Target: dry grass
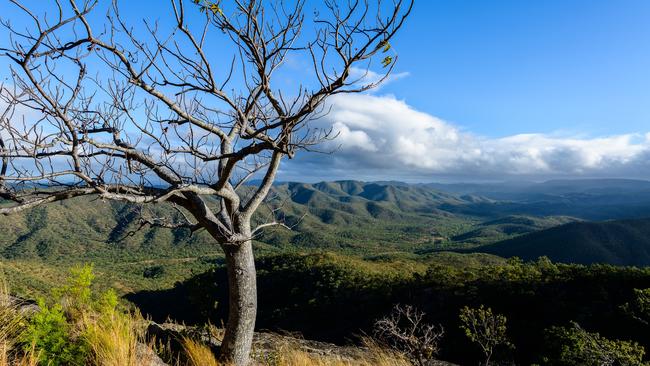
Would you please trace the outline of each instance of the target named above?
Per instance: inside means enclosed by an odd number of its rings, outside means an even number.
[[[4,280],[0,279],[0,365],[10,365],[14,351],[16,340],[21,332],[21,319],[19,311],[15,307],[10,300],[8,288]]]
[[[215,356],[210,347],[202,343],[197,341],[190,338],[185,337],[182,341],[184,350],[186,355],[188,359],[189,366],[217,366],[221,365],[217,360]]]
[[[85,320],[86,336],[87,342],[91,350],[94,364],[100,366],[141,366],[143,363],[138,354],[138,343],[143,340],[143,330],[138,316],[115,312],[102,318],[89,317]]]
[[[33,347],[26,352],[23,352],[18,345],[18,340],[23,332],[25,325],[24,319],[15,303],[12,302],[6,282],[0,276],[0,366],[36,366],[38,363],[38,355]]]
[[[260,364],[266,366],[412,366],[408,359],[403,355],[380,346],[370,339],[364,340],[364,347],[356,349],[354,352],[343,352],[346,354],[337,354],[337,351],[330,350],[331,354],[316,354],[305,350],[304,346],[297,342],[293,341],[287,340],[274,346],[273,351],[258,352],[256,361]]]
[[[381,347],[371,340],[366,340],[364,348],[354,357],[347,357],[333,354],[329,355],[319,355],[302,350],[298,343],[287,342],[276,345],[274,350],[256,353],[255,365],[266,366],[413,366],[405,356]],[[217,360],[210,347],[203,343],[190,338],[183,338],[182,342],[188,362],[188,366],[228,366]]]
[[[40,357],[38,353],[33,345],[29,350],[22,355],[17,357],[13,361],[12,363],[8,364],[0,364],[0,366],[9,366],[7,365],[16,366],[38,366]]]
[[[404,356],[379,348],[365,352],[357,358],[351,359],[335,355],[317,355],[296,349],[286,349],[282,350],[275,365],[282,366],[413,366]]]

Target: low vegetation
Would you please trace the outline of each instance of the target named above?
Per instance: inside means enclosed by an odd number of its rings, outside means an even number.
[[[437,195],[428,188],[387,186],[354,182],[312,184],[282,184],[275,187],[278,199],[287,201],[285,218],[296,226],[294,231],[268,231],[256,242],[260,305],[257,327],[274,332],[298,332],[307,339],[368,349],[366,334],[373,334],[372,347],[379,347],[387,359],[418,365],[434,357],[462,364],[486,363],[483,349],[463,327],[482,317],[495,320],[491,335],[502,334],[514,347],[502,343],[493,347],[490,363],[567,365],[572,364],[633,364],[647,361],[650,344],[650,268],[565,264],[538,257],[531,245],[518,248],[531,262],[489,254],[448,252],[523,234],[520,238],[539,238],[540,247],[560,249],[552,255],[569,253],[559,240],[575,230],[591,262],[603,256],[603,242],[629,232],[635,235],[615,246],[630,258],[644,260],[645,220],[631,220],[602,223],[574,223],[531,234],[525,233],[573,220],[564,216],[529,217],[516,212],[493,220],[489,211],[504,205],[444,194]],[[118,203],[83,205],[71,201],[45,207],[0,221],[1,270],[15,295],[33,300],[39,311],[26,314],[18,310],[16,302],[4,301],[0,322],[1,356],[6,364],[65,364],[83,362],[98,364],[137,364],[145,354],[158,354],[170,365],[216,362],[218,346],[192,334],[172,346],[146,335],[146,317],[161,323],[168,318],[200,328],[205,323],[223,324],[227,315],[227,282],[221,253],[205,244],[203,234],[145,228],[131,234],[139,219],[136,210]],[[255,353],[261,364],[278,365],[338,364],[382,363],[376,350],[356,357],[316,354],[288,341]],[[93,272],[80,266],[71,277],[66,269],[80,261],[94,262]],[[400,334],[412,332],[418,336],[398,341]],[[408,313],[415,316],[416,328],[409,328]],[[395,304],[401,304],[402,318],[395,317]],[[377,332],[377,322],[384,320],[384,333]],[[466,323],[458,316],[462,309],[465,315]],[[310,212],[302,221],[296,221],[305,212]],[[609,262],[618,254],[609,251]],[[155,210],[168,210],[163,204]]]
[[[52,289],[49,296],[39,298],[35,305],[11,296],[6,285],[0,288],[0,366],[51,366],[82,365],[105,366],[159,366],[163,365],[184,366],[228,366],[218,361],[212,336],[219,342],[224,330],[209,326],[211,337],[207,340],[198,333],[190,332],[164,344],[147,333],[147,327],[151,322],[143,318],[137,310],[120,301],[112,289],[98,294],[91,286],[95,276],[90,265],[71,268],[65,285]],[[256,361],[263,366],[413,366],[404,352],[385,348],[368,337],[363,348],[359,348],[355,356],[330,354],[320,354],[305,350],[297,343],[285,340],[271,345],[255,354]],[[181,325],[174,325],[179,328],[186,328]]]
[[[546,336],[546,345],[549,354],[543,358],[544,364],[552,366],[557,365],[611,366],[616,365],[628,366],[639,365],[648,365],[642,361],[646,350],[636,342],[607,339],[594,332],[588,332],[575,322],[571,322],[569,326],[563,327],[553,327],[548,330]]]
[[[93,294],[90,287],[94,277],[91,266],[74,267],[65,285],[53,289],[49,297],[39,298],[36,305],[25,307],[19,300],[10,297],[6,291],[1,296],[9,302],[3,309],[5,321],[0,325],[5,352],[4,365],[22,364],[26,362],[42,365],[79,365],[86,364],[108,366],[132,366],[148,364],[147,356],[153,352],[140,352],[138,346],[144,343],[145,322],[138,313],[129,311],[121,305],[114,291],[110,290],[99,295]]]
[[[440,350],[439,345],[440,341],[444,335],[444,328],[423,322],[426,314],[409,305],[402,306],[398,304],[393,309],[389,315],[375,322],[374,327],[374,335],[376,339],[384,345],[407,356],[414,364],[421,366],[429,365]]]
[[[365,261],[335,254],[286,254],[259,259],[260,293],[265,305],[260,309],[259,328],[301,332],[309,339],[344,342],[357,336],[354,355],[337,353],[314,353],[312,348],[288,341],[278,341],[258,349],[254,357],[264,365],[424,365],[437,357],[462,364],[496,362],[535,363],[553,365],[635,365],[645,361],[648,338],[648,296],[650,285],[650,270],[598,265],[591,266],[556,264],[544,259],[529,263],[513,260],[506,262],[477,261],[475,257],[444,257],[454,264],[445,265],[439,260],[427,266],[411,265],[404,259]],[[171,341],[156,338],[147,332],[149,322],[136,309],[119,298],[113,290],[97,290],[93,285],[94,275],[90,266],[73,268],[64,285],[55,288],[32,304],[21,302],[3,290],[0,323],[0,365],[141,365],[159,357],[170,365],[217,365],[219,330],[211,326],[208,338],[200,332],[182,332]],[[217,268],[178,285],[173,290],[142,293],[127,297],[156,319],[169,316],[190,324],[221,323],[228,302],[217,296],[226,290],[222,268]],[[160,309],[161,302],[166,304],[163,312],[155,313],[151,304]],[[372,339],[362,336],[363,332],[374,335]]]

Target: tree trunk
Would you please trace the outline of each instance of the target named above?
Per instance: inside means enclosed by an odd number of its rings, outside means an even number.
[[[256,272],[252,245],[252,241],[248,240],[240,245],[234,246],[224,246],[228,276],[229,288],[229,314],[224,337],[221,348],[221,359],[237,366],[249,365],[257,308]],[[249,235],[251,230],[245,230]]]

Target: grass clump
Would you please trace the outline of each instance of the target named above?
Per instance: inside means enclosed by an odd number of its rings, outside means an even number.
[[[11,297],[7,285],[0,276],[0,366],[37,366],[39,358],[34,345],[24,350],[20,342],[21,337],[25,334],[27,326],[26,321],[15,299]]]
[[[150,356],[156,354],[144,345],[145,322],[139,313],[131,313],[122,307],[115,292],[111,289],[99,295],[93,293],[91,287],[94,276],[91,264],[73,268],[64,286],[53,289],[51,298],[38,298],[37,307],[27,313],[11,300],[5,285],[0,291],[0,366],[19,365],[46,365],[50,366],[69,365],[136,366],[149,364]]]
[[[188,337],[184,337],[182,341],[183,348],[188,361],[188,366],[218,366],[222,364],[220,364],[209,346],[203,343]]]
[[[364,349],[353,356],[346,356],[334,354],[317,354],[309,352],[294,344],[289,343],[281,346],[260,363],[266,366],[414,366],[404,354],[387,349],[370,339],[364,341],[365,345]]]

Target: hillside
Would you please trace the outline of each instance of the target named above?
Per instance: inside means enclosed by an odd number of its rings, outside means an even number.
[[[276,185],[267,202],[269,207],[280,208],[280,219],[294,227],[295,231],[269,230],[258,240],[261,247],[270,250],[292,246],[314,248],[356,249],[372,246],[393,247],[425,242],[433,236],[432,232],[448,237],[458,233],[474,221],[463,215],[455,215],[435,208],[443,204],[459,205],[465,202],[461,198],[430,189],[408,186],[388,186],[371,183],[346,181],[313,184],[291,183]],[[219,250],[208,236],[200,232],[192,236],[185,230],[172,230],[144,227],[138,231],[140,216],[156,217],[169,216],[179,218],[179,214],[169,205],[162,204],[141,208],[137,206],[114,202],[105,202],[92,198],[80,198],[36,208],[15,216],[4,217],[0,222],[0,256],[10,259],[64,259],[73,254],[77,256],[104,256],[108,253],[128,253],[137,258],[142,257],[178,255],[211,255]],[[255,220],[261,222],[269,219],[269,210],[261,209]]]
[[[462,234],[452,237],[453,241],[466,243],[479,244],[491,243],[509,237],[525,234],[575,221],[577,219],[566,216],[559,216],[539,217],[520,215],[515,215],[487,221],[477,224],[476,228]]]
[[[650,207],[647,181],[594,180],[590,181],[556,181],[532,184],[525,183],[433,185],[384,182],[339,181],[314,183],[277,183],[267,201],[269,207],[279,209],[279,218],[293,227],[292,231],[280,228],[266,230],[255,241],[257,255],[296,251],[330,251],[372,260],[405,258],[426,263],[428,255],[453,250],[466,250],[533,233],[576,220],[587,220],[595,216],[616,219],[637,215]],[[140,215],[160,217],[180,214],[166,204],[142,207],[91,198],[79,198],[36,208],[15,216],[1,217],[0,225],[0,270],[7,273],[20,291],[44,289],[47,283],[61,279],[60,269],[81,262],[93,262],[106,285],[118,288],[123,293],[147,289],[161,289],[214,266],[222,260],[222,252],[206,233],[144,227],[138,230]],[[637,264],[626,260],[635,257],[606,254],[597,257],[612,264]],[[259,222],[269,220],[269,210],[263,208],[255,219]]]
[[[604,263],[616,265],[623,265],[646,266],[650,265],[650,219],[636,219],[634,220],[624,220],[600,222],[574,222],[528,234],[482,247],[475,251],[507,257],[517,256],[525,260],[532,260],[542,256],[547,256],[553,261],[569,263],[589,264],[594,263]]]
[[[260,251],[275,251],[290,248],[325,249],[354,253],[379,254],[392,251],[417,252],[488,243],[568,222],[574,218],[523,214],[503,215],[499,208],[506,203],[475,195],[444,192],[427,186],[390,183],[369,183],[353,181],[310,183],[283,183],[275,186],[267,201],[268,206],[279,211],[280,220],[293,227],[293,231],[281,229],[267,230],[257,240]],[[93,198],[79,198],[29,210],[21,215],[7,217],[0,221],[0,229],[4,234],[0,239],[0,256],[9,259],[32,259],[65,260],[73,255],[79,258],[91,258],[128,255],[129,259],[141,259],[213,256],[219,254],[219,249],[205,233],[198,232],[194,236],[185,230],[171,230],[145,227],[138,229],[140,216],[157,217],[170,216],[179,218],[178,212],[164,204],[142,208],[122,203],[100,201]],[[261,209],[255,220],[261,222],[271,219],[269,210]],[[484,207],[472,215],[463,211],[476,211],[478,206]]]

